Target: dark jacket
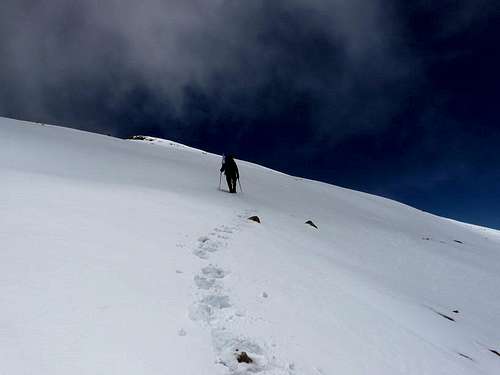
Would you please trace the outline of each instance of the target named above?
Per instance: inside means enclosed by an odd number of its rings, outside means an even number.
[[[232,177],[235,178],[239,178],[239,173],[238,168],[234,160],[231,156],[226,156],[224,159],[220,172],[224,172],[226,176]]]

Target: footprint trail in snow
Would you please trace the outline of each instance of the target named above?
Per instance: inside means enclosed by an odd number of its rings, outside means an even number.
[[[293,365],[280,363],[276,358],[270,345],[264,340],[258,340],[251,337],[251,332],[238,333],[229,328],[238,319],[251,321],[253,317],[247,312],[241,310],[234,306],[230,297],[230,291],[224,283],[224,279],[231,274],[231,270],[214,263],[218,258],[223,260],[223,251],[231,251],[230,241],[233,234],[248,225],[245,218],[252,212],[246,211],[243,215],[239,215],[234,225],[221,225],[213,229],[210,234],[199,238],[193,254],[208,263],[193,277],[196,300],[189,309],[189,317],[193,320],[206,325],[210,330],[216,356],[216,363],[226,369],[226,373],[233,374],[259,373],[280,375],[285,374],[290,375],[294,374]],[[243,351],[252,359],[251,363],[240,363],[237,359]]]

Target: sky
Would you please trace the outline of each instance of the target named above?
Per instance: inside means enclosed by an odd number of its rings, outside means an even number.
[[[4,0],[0,5],[0,116],[66,126],[125,138],[137,134],[162,137],[217,153],[232,153],[241,158],[293,174],[391,198],[432,213],[464,221],[500,229],[500,4],[494,0],[412,0],[166,0],[162,1],[100,0]]]

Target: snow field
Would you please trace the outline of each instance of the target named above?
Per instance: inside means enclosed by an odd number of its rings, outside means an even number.
[[[0,374],[242,374],[249,373],[301,375],[358,374],[500,374],[500,357],[491,350],[500,351],[500,232],[434,216],[390,200],[284,174],[246,162],[238,161],[244,193],[233,196],[217,189],[220,157],[164,140],[129,141],[57,127],[0,119],[0,212]],[[237,355],[244,351],[254,362],[238,364]],[[246,219],[258,214],[261,224]],[[312,219],[318,230],[303,223]]]

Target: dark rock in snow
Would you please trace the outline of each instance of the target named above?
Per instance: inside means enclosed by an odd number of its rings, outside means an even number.
[[[459,312],[459,310],[453,310],[453,313],[458,314]]]
[[[458,356],[459,354],[460,356],[470,360],[473,361],[473,359],[469,356],[465,354],[458,352]]]
[[[128,139],[137,140],[144,140],[149,141],[150,139],[148,137],[140,135],[136,135],[131,137]]]
[[[241,352],[241,353],[237,355],[237,359],[238,363],[252,363],[253,361],[247,354],[246,352]]]
[[[317,229],[320,229],[310,220],[306,221],[305,224],[307,224]]]
[[[458,240],[454,240],[454,242],[458,243],[463,244],[463,242]]]
[[[453,322],[457,321],[453,318],[447,315],[442,313],[431,307],[427,306],[431,311],[440,316],[444,318]],[[459,311],[457,310],[456,310],[454,311]]]
[[[495,354],[500,357],[500,353],[497,351],[493,349],[489,349],[489,351]]]
[[[247,219],[255,222],[260,223],[261,223],[260,218],[257,216],[252,216]]]
[[[452,318],[442,313],[436,311],[437,314],[446,319],[451,321],[455,322],[455,319]]]

